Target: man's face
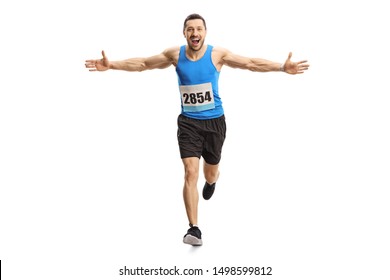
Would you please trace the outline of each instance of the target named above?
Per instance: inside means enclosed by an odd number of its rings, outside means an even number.
[[[188,46],[194,51],[199,51],[202,47],[203,46],[207,31],[206,30],[202,20],[200,19],[194,19],[192,20],[188,20],[185,27],[184,31],[184,35],[186,38]]]

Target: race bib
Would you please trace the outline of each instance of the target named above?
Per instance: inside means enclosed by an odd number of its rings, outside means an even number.
[[[211,83],[203,83],[205,84],[179,86],[182,102],[184,112],[199,112],[215,108],[214,97]]]

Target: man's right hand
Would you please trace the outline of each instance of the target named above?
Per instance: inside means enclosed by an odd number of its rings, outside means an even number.
[[[110,64],[108,59],[105,55],[104,49],[102,52],[102,59],[96,60],[86,60],[85,63],[86,68],[89,68],[89,71],[105,71],[109,69],[110,69]]]

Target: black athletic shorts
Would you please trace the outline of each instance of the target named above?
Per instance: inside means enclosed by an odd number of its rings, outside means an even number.
[[[181,158],[196,157],[200,158],[202,156],[207,163],[214,165],[220,163],[222,148],[226,135],[226,125],[224,116],[217,118],[205,120],[200,120],[186,117],[180,114],[178,118],[178,140]]]

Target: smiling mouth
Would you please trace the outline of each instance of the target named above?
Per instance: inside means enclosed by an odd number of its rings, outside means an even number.
[[[199,45],[200,39],[196,38],[191,38],[191,41],[193,45]]]

